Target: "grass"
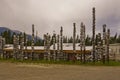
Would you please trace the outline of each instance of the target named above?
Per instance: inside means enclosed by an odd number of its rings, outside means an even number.
[[[76,65],[89,66],[120,66],[120,62],[116,61],[109,61],[109,63],[107,62],[106,61],[104,65],[102,62],[94,62],[96,63],[90,62],[82,63],[79,61],[74,61],[76,62],[70,61],[66,61],[62,60],[58,61],[50,60],[52,61],[44,60],[26,60],[20,61],[22,60],[7,59],[0,59],[0,62],[5,62],[18,63],[24,63],[31,64],[29,63],[38,64],[42,64],[40,63],[45,64],[56,64],[69,65]]]

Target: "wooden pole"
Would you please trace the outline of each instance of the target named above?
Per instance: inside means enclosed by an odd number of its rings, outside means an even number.
[[[54,30],[53,33],[53,57],[55,61],[56,59],[56,47],[55,42],[56,44],[56,35]]]
[[[76,51],[76,25],[77,24],[73,23],[73,53],[77,52]]]
[[[60,58],[63,59],[64,59],[63,50],[63,27],[61,25],[60,36]]]
[[[46,38],[47,40],[46,36],[47,37],[45,33],[44,36],[44,60],[47,60],[47,41]]]
[[[105,58],[107,57],[105,57],[107,52],[106,51],[106,24],[104,24],[103,27],[103,63],[105,63]]]
[[[32,24],[32,40],[31,49],[32,49],[31,56],[32,61],[34,58],[34,24]]]
[[[25,59],[28,59],[27,46],[28,39],[27,38],[26,33],[24,33],[24,39],[25,51]]]
[[[75,61],[75,57],[76,49],[76,25],[77,24],[73,23],[73,61]]]
[[[82,57],[83,59],[83,27],[84,25],[82,21],[80,31],[80,49],[81,59],[81,63],[83,61]]]
[[[1,35],[0,37],[0,58],[4,58],[4,49],[5,41],[5,37],[4,39]]]
[[[107,32],[107,61],[109,64],[109,46],[110,34],[110,29],[108,29]]]
[[[20,57],[23,62],[24,58],[24,35],[22,33],[20,36],[20,54],[21,56]]]
[[[86,59],[85,58],[85,49],[86,51],[85,44],[85,35],[86,37],[85,30],[85,26],[82,22],[81,24],[80,35],[80,48],[81,58],[81,62],[85,63]]]
[[[59,46],[60,46],[59,41],[59,35],[57,35],[57,60],[59,60],[60,51]]]
[[[50,49],[50,42],[51,38],[49,34],[47,32],[47,40],[46,38],[47,42],[47,51],[48,57],[47,55],[49,62],[51,60],[51,56]]]
[[[92,32],[92,41],[93,53],[92,51],[93,57],[93,61],[95,64],[95,25],[96,27],[95,22],[96,18],[95,17],[95,8],[93,8],[92,12],[93,10],[93,15],[92,13],[93,17],[93,21]]]
[[[85,29],[85,24],[83,27],[83,47],[84,51],[83,56],[83,62],[85,63],[86,62],[85,53],[86,49],[85,44],[85,36],[86,38]]]

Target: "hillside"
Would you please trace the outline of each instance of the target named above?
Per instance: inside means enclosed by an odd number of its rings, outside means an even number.
[[[0,27],[0,34],[4,32],[4,31],[8,31],[8,29],[11,33],[11,35],[14,33],[18,34],[23,33],[21,31],[17,30],[13,30],[9,28],[5,27]],[[32,35],[28,34],[26,34],[29,40],[33,39],[32,38]],[[37,36],[38,37],[36,38],[41,40],[41,38]]]

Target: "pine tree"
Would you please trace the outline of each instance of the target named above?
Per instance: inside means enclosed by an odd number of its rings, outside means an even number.
[[[120,34],[117,39],[117,43],[120,43]]]
[[[114,37],[114,43],[116,43],[117,39],[117,32]]]
[[[85,41],[86,46],[91,46],[92,45],[92,41],[90,37],[89,36],[88,34]]]
[[[73,41],[73,37],[72,36],[68,39],[68,43],[72,43]]]

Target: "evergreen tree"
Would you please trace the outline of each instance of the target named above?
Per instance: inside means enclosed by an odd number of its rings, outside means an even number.
[[[9,44],[8,33],[8,31],[4,31],[2,34],[2,37],[6,39],[5,40],[6,44]]]
[[[90,37],[89,36],[88,34],[85,40],[85,45],[89,46],[92,45],[92,42]]]
[[[73,41],[73,37],[72,36],[68,39],[68,43],[72,43]]]
[[[117,42],[117,33],[113,36],[115,37],[111,36],[110,39],[110,44],[118,43]]]
[[[117,32],[114,37],[114,43],[116,43],[117,39]]]
[[[13,42],[11,40],[12,36],[11,38],[11,33],[9,29],[7,32],[7,37],[8,35],[7,39],[8,37],[8,43],[11,44]]]
[[[76,43],[80,43],[79,35],[78,36],[77,34]]]
[[[32,40],[28,40],[27,42],[27,46],[31,46]]]
[[[120,43],[120,34],[117,39],[117,43]]]
[[[67,36],[63,36],[63,43],[67,43]]]

